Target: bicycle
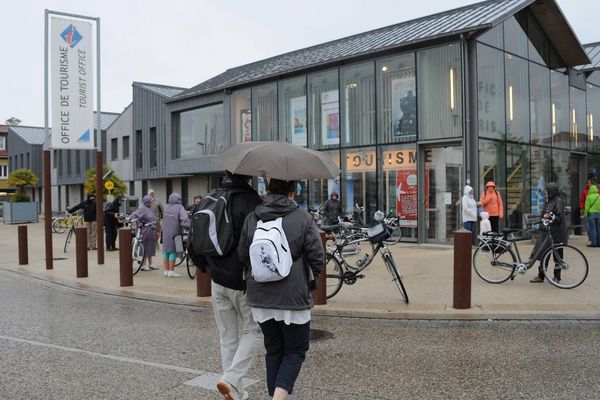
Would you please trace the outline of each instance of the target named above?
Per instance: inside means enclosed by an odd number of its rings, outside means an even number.
[[[345,237],[340,240],[336,238],[334,247],[328,249],[326,256],[326,297],[329,299],[335,296],[341,289],[343,284],[350,285],[355,284],[358,279],[364,278],[364,275],[360,273],[369,266],[377,254],[380,252],[385,265],[403,300],[408,304],[409,300],[408,295],[397,268],[389,247],[385,244],[384,240],[390,237],[391,232],[382,220],[374,227],[362,230],[366,233],[366,237]],[[349,246],[354,246],[365,242],[369,242],[371,246],[375,246],[371,254],[366,253],[353,265],[346,260],[344,249]],[[336,228],[335,226],[328,229],[329,233],[333,233]]]
[[[508,235],[519,230],[515,229],[503,229],[503,233],[487,232],[479,236],[480,241],[473,256],[473,267],[476,273],[480,278],[489,283],[499,284],[515,278],[516,274],[525,274],[539,260],[545,277],[555,287],[563,289],[572,289],[582,284],[587,277],[589,269],[588,261],[582,252],[570,244],[555,243],[550,232],[550,225],[555,219],[554,214],[550,213],[549,218],[541,218],[543,228],[546,232],[546,237],[543,243],[530,260],[522,261],[515,239],[509,240]],[[551,256],[554,262],[554,268],[549,268]]]
[[[144,224],[139,223],[139,221],[134,219],[134,220],[125,221],[124,224],[129,226],[132,230],[134,234],[132,241],[132,263],[133,275],[135,275],[140,271],[143,264],[144,258],[144,251],[142,235],[142,228],[146,226],[152,226],[148,223]]]
[[[186,231],[181,235],[181,243],[183,250],[182,252],[178,252],[177,257],[175,261],[175,267],[181,265],[185,260],[187,272],[190,279],[195,279],[197,272],[196,266],[192,263],[188,254],[187,244],[188,238],[188,232]],[[175,239],[177,243],[178,239]]]
[[[62,234],[73,225],[83,225],[83,216],[79,214],[71,214],[65,210],[64,215],[57,217],[52,218],[52,228],[55,233]]]
[[[70,225],[68,228],[68,232],[65,240],[64,247],[63,246],[64,253],[67,253],[69,247],[75,234],[75,230],[77,226],[83,225],[83,217],[81,216],[73,216],[76,218],[71,218],[70,221]],[[59,233],[63,233],[65,231],[63,231]]]

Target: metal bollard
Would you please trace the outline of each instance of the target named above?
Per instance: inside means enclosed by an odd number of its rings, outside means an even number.
[[[132,231],[128,228],[120,228],[118,231],[120,272],[120,287],[133,286],[133,271],[132,248]]]
[[[76,251],[76,278],[83,278],[88,277],[88,264],[87,241],[87,227],[75,227]]]
[[[471,308],[471,268],[472,258],[471,254],[472,250],[472,233],[465,229],[460,229],[454,232],[454,269],[453,292],[453,308],[458,309],[466,309]]]
[[[325,264],[326,260],[325,256],[323,261],[324,265],[319,278],[317,281],[317,286],[314,292],[314,305],[323,305],[327,304],[326,283],[326,268]],[[320,230],[320,235],[324,251],[326,248],[326,233]]]
[[[18,228],[18,249],[19,265],[28,265],[28,244],[27,225],[19,225]]]
[[[211,290],[211,279],[209,273],[201,272],[199,268],[197,271],[196,278],[197,293],[197,297],[209,297],[212,295]]]

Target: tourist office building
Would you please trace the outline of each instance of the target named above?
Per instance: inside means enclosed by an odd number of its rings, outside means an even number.
[[[342,172],[338,179],[302,181],[297,186],[297,201],[304,207],[319,207],[333,191],[338,192],[346,212],[355,212],[363,206],[362,218],[369,223],[377,209],[402,216],[403,240],[425,243],[449,243],[461,223],[460,201],[465,183],[474,187],[477,198],[487,181],[494,181],[505,202],[504,226],[523,228],[525,215],[539,212],[544,201],[544,185],[551,181],[557,182],[567,206],[569,225],[579,225],[578,197],[588,176],[597,176],[600,153],[600,81],[600,72],[595,72],[592,58],[578,39],[554,0],[492,0],[314,46],[229,70],[166,101],[167,155],[169,176],[202,174],[217,177],[221,170],[214,156],[234,143],[264,140],[284,141],[328,153],[338,164]],[[263,180],[255,179],[257,190],[264,192]]]

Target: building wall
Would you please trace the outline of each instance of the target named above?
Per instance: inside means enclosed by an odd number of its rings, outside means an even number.
[[[133,180],[133,143],[132,124],[133,108],[131,104],[123,112],[113,124],[108,129],[106,134],[107,138],[107,164],[110,169],[114,170],[118,177],[125,182]],[[124,137],[129,137],[129,155],[123,159],[123,149]],[[112,152],[112,140],[117,138],[118,150],[116,156]]]

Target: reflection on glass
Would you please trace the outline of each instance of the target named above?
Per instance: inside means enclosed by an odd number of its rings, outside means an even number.
[[[506,155],[506,190],[505,201],[507,220],[508,226],[512,228],[521,228],[523,223],[523,214],[529,212],[530,206],[529,194],[526,189],[529,183],[530,166],[529,157],[529,146],[513,144],[507,144]]]
[[[507,54],[505,59],[506,61],[505,67],[506,75],[507,99],[507,139],[514,141],[529,141],[530,120],[529,115],[529,79],[528,62],[520,58]]]
[[[339,100],[338,77],[338,70],[332,70],[308,76],[308,87],[309,93],[308,97],[309,117],[309,147],[317,149],[323,149],[339,147],[340,135]]]
[[[313,179],[309,181],[310,185],[309,200],[309,207],[313,209],[318,210],[330,196],[332,192],[336,192],[341,197],[342,196],[339,177],[335,179]],[[335,163],[339,168],[340,164],[340,153],[336,150],[331,151],[323,151],[323,153],[328,155]]]
[[[535,144],[542,144],[551,145],[551,133],[553,132],[555,121],[555,110],[552,111],[552,118],[550,115],[551,106],[550,105],[550,75],[548,69],[531,62],[529,66],[530,86],[530,101],[531,123],[531,142]]]
[[[252,124],[252,129],[254,140],[261,141],[278,140],[277,123],[277,84],[273,83],[258,87],[252,90],[253,101]]]
[[[235,139],[235,143],[248,142],[252,140],[251,95],[250,89],[243,89],[234,92],[231,96],[231,125]]]
[[[342,134],[342,145],[349,146],[371,144],[375,144],[375,90],[374,67],[373,61],[347,67],[341,70],[342,90],[342,113],[343,117]]]
[[[485,137],[499,139],[505,139],[505,93],[504,84],[505,80],[504,71],[504,53],[482,44],[478,44],[477,49],[478,103],[478,132],[480,137]]]
[[[551,93],[553,130],[552,144],[557,147],[570,148],[570,124],[569,101],[569,93],[568,76],[561,72],[553,70],[551,72]]]
[[[586,120],[586,116],[585,112],[586,108],[585,99],[585,91],[571,87],[570,90],[571,118],[571,148],[573,149],[585,151],[587,149]]]
[[[307,146],[307,122],[306,118],[307,114],[306,79],[303,75],[303,77],[282,81],[279,85],[279,125],[281,140],[300,146]]]
[[[377,211],[377,190],[376,167],[377,158],[375,147],[370,147],[353,150],[346,150],[342,152],[342,173],[345,178],[343,184],[341,201],[345,212],[360,213],[360,217],[368,224],[371,224],[375,211]],[[356,206],[364,207],[364,211],[360,212]]]
[[[222,104],[219,104],[183,112],[179,114],[178,135],[180,139],[180,146],[179,153],[182,158],[190,158],[213,154],[223,150],[229,144],[227,139],[224,134],[224,123],[223,119],[224,113]]]

